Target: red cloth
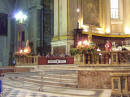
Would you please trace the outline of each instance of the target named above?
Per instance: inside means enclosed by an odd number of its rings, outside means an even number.
[[[48,64],[48,60],[66,60],[66,64],[74,64],[74,57],[51,57],[45,58],[47,57],[40,57],[39,55],[38,59],[38,63],[39,65],[43,65]]]
[[[107,51],[111,51],[112,46],[111,43],[112,42],[107,41],[107,43],[105,45],[105,50]]]

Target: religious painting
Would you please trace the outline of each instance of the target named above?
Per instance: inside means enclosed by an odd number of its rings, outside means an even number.
[[[99,26],[99,0],[83,0],[83,23],[85,24]]]
[[[63,46],[55,46],[53,49],[55,57],[56,56],[60,56],[58,55],[63,56],[64,56],[66,52],[66,48],[65,45]]]

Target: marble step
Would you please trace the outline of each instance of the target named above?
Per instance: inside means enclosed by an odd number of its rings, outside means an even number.
[[[51,74],[46,74],[48,75],[42,75],[44,76],[39,75],[37,76],[29,76],[32,78],[37,79],[41,79],[41,77],[46,78],[57,78],[70,79],[77,79],[77,75],[73,74],[75,75],[63,75]]]
[[[57,74],[45,74],[45,76],[44,74],[42,78],[40,75],[34,76],[26,76],[28,77],[24,76],[19,76],[20,78],[29,79],[27,80],[41,81],[43,79],[45,81],[49,81],[47,82],[52,81],[58,82],[71,83],[77,83],[77,78],[76,74],[67,74],[63,75]]]
[[[40,81],[42,80],[47,81],[52,81],[52,80],[57,82],[61,82],[61,81],[65,83],[70,83],[68,82],[73,83],[77,83],[77,79],[73,79],[75,78],[71,79],[62,78],[50,77],[44,77],[43,79],[40,77],[26,77],[26,79],[28,79]],[[25,77],[24,76],[24,78],[25,78]]]
[[[64,64],[66,65],[39,65],[34,69],[39,70],[55,70],[53,69],[58,70],[75,70],[78,66],[74,64],[68,64],[70,65]]]
[[[67,84],[77,84],[77,81],[75,80],[63,79],[46,79],[40,80],[27,78],[24,78],[24,79],[33,81],[46,82],[50,83],[54,83]]]
[[[13,73],[10,73],[10,74],[9,73],[5,75],[5,77],[17,78],[17,77],[20,77],[20,78],[30,78],[30,79],[37,79],[37,80],[41,80],[43,78],[44,80],[49,80],[50,79],[50,80],[62,80],[65,81],[65,80],[70,81],[73,80],[74,81],[74,80],[77,80],[77,75],[76,74],[65,74],[65,75],[60,75],[60,74],[45,74],[45,75],[42,75],[42,76],[36,73],[28,73],[28,74],[24,74],[24,75],[22,73],[21,74],[20,73],[15,73],[13,74]],[[42,76],[44,76],[42,77]],[[37,74],[37,75],[36,74]]]
[[[13,73],[15,72],[11,73],[4,73],[4,76],[8,77],[11,76],[11,77],[14,76],[53,76],[57,77],[59,76],[62,77],[60,76],[65,77],[76,77],[77,76],[77,72],[76,71],[64,70],[66,71],[62,70],[64,71],[60,70],[56,71],[58,70],[55,70],[51,71],[53,70],[51,70],[49,71],[35,72],[17,72]]]
[[[22,87],[21,88],[24,89],[35,91],[38,91],[52,93],[54,93],[63,94],[61,93],[69,95],[67,94],[71,94],[73,93],[69,92],[68,93],[68,88],[70,92],[70,90],[79,90],[77,88],[73,88],[63,87],[56,86],[46,85],[42,87],[37,86],[33,85],[27,86],[29,85],[25,85]],[[12,85],[8,84],[3,85],[5,86],[12,87]],[[71,97],[77,97],[73,95],[72,95]],[[18,86],[19,90],[20,88],[20,86],[19,88]],[[15,88],[17,88],[16,86]],[[14,86],[13,85],[13,87],[14,87]],[[64,91],[64,92],[63,93],[63,91]],[[65,93],[65,91],[66,91],[66,92]],[[76,93],[76,95],[77,95],[77,94]],[[85,95],[85,97],[86,97],[86,96]]]
[[[50,87],[55,88],[64,88],[68,89],[69,88],[73,88],[71,87],[64,87],[60,85],[44,84],[38,83],[37,83],[30,81],[25,81],[19,80],[21,81],[16,80],[12,80],[8,79],[9,80],[5,79],[7,80],[3,82],[3,85],[6,85],[19,88],[22,87],[22,88],[27,87],[28,87],[32,88],[30,87],[38,89],[41,87],[48,87],[52,88]],[[77,87],[76,85],[74,88]]]
[[[67,82],[54,80],[39,80],[27,78],[19,78],[16,80],[22,80],[32,82],[39,83],[43,83],[46,84],[44,83],[50,84],[48,83],[53,84],[57,84],[70,85],[76,85],[76,82]]]
[[[66,87],[77,87],[77,83],[73,83],[72,81],[72,83],[68,82],[70,83],[61,82],[57,82],[52,80],[53,81],[45,81],[39,80],[41,81],[29,79],[23,78],[25,79],[21,78],[16,78],[18,79],[12,79],[10,80],[18,81],[22,81],[22,79],[24,83],[37,83],[43,85],[52,85]]]
[[[56,86],[63,87],[71,87],[76,88],[77,86],[77,72],[74,70],[45,70],[41,71],[34,72],[20,73],[9,73],[4,77],[9,77],[9,79],[17,82],[21,82],[21,86],[23,82],[25,84],[26,84],[27,87],[30,84],[34,84],[31,86],[35,85],[38,87],[40,87],[40,85],[45,85],[43,86],[49,85],[54,87],[54,86],[58,87]]]

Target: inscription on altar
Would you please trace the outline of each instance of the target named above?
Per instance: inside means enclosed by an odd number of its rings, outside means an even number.
[[[58,60],[48,60],[48,63],[51,64],[51,63],[54,64],[65,64],[66,62],[66,60],[62,60],[56,59]]]

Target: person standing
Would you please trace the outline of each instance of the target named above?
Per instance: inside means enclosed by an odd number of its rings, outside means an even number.
[[[111,42],[107,40],[106,44],[105,45],[105,50],[107,51],[111,51],[112,47],[112,46]]]
[[[16,61],[14,57],[12,62],[13,66],[15,66],[16,65]]]

